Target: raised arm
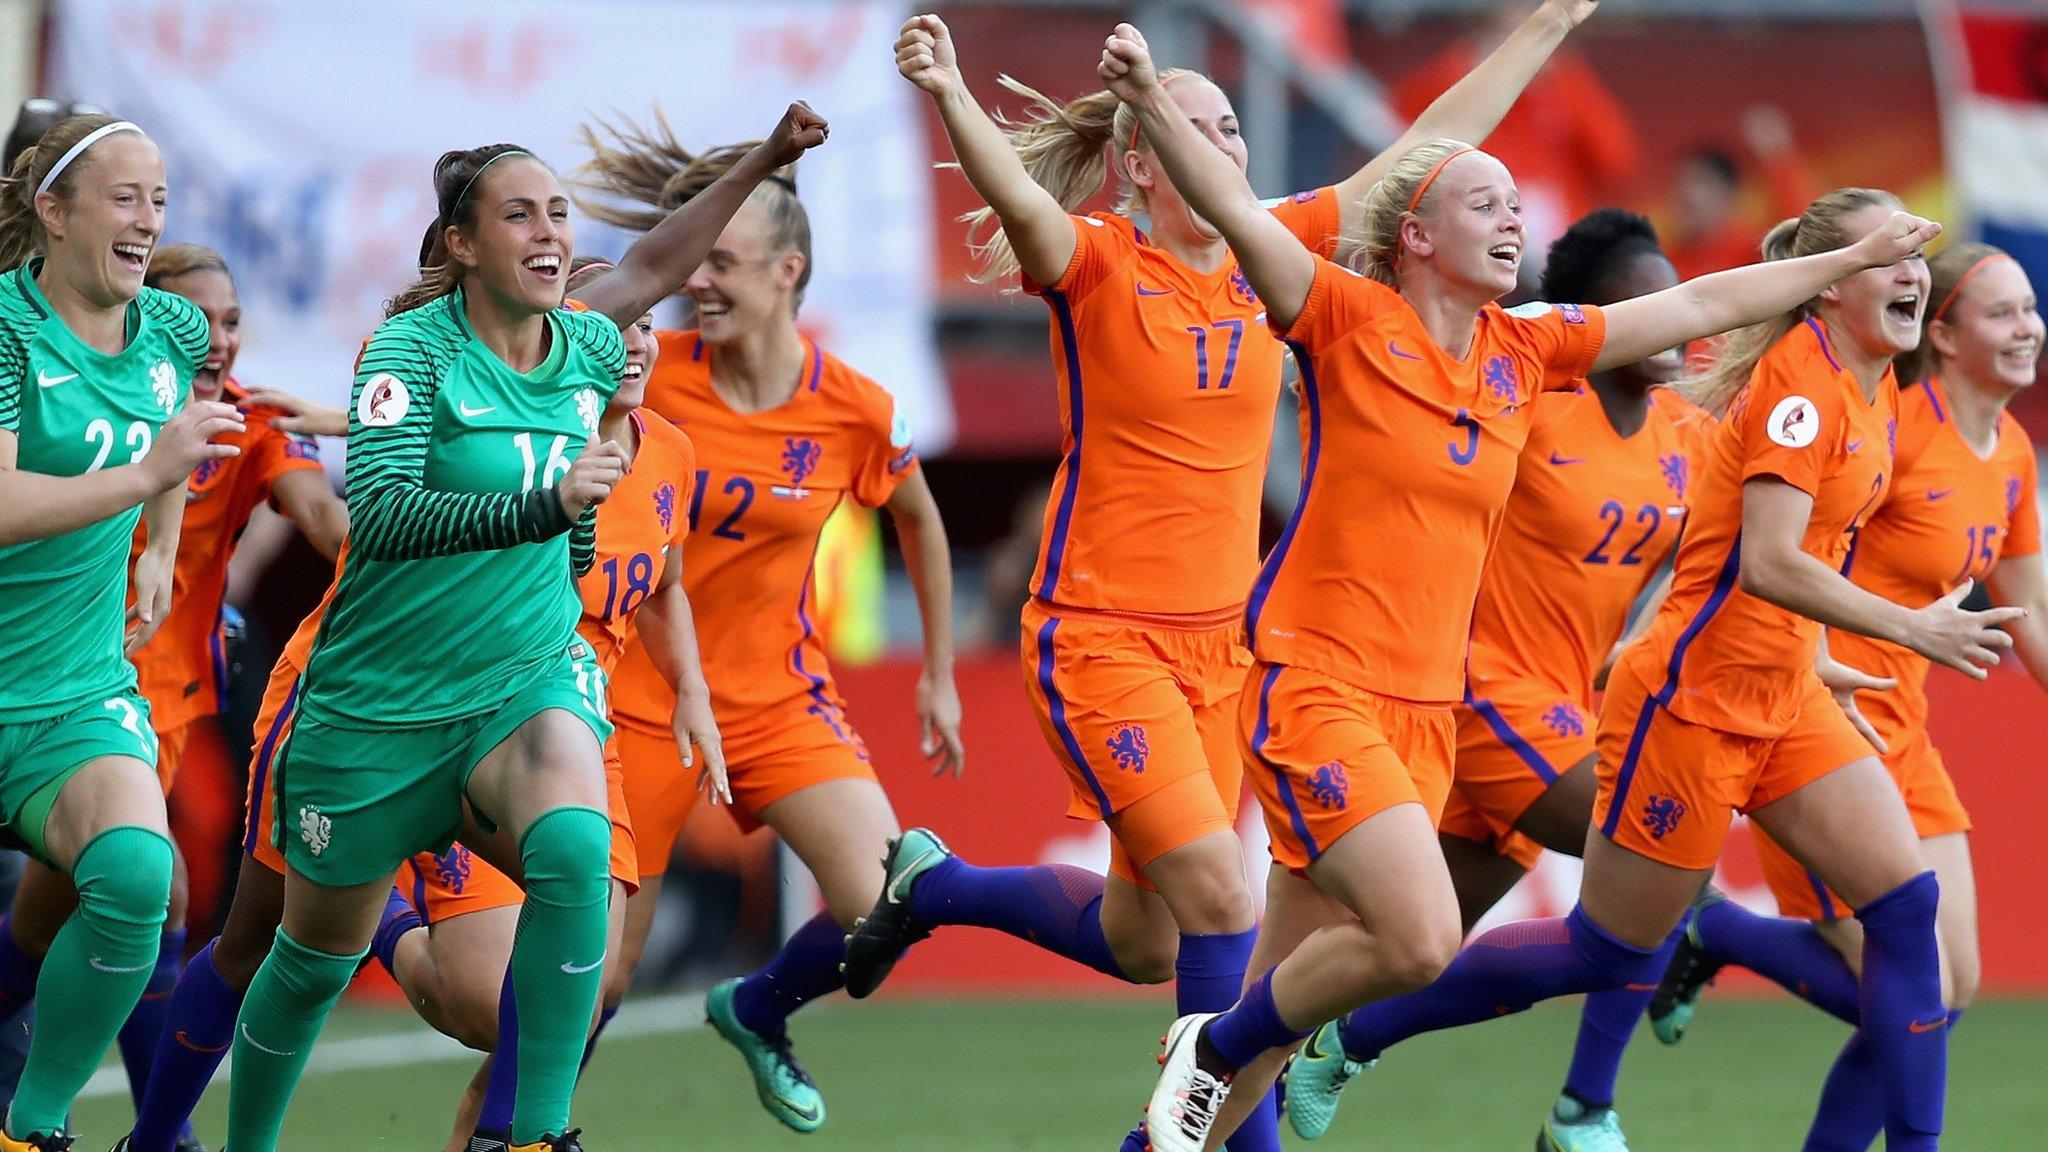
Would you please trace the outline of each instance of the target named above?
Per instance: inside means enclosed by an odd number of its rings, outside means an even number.
[[[734,214],[761,181],[827,139],[827,122],[801,101],[790,106],[772,133],[712,185],[675,210],[630,246],[614,268],[577,292],[577,299],[591,310],[606,316],[622,328],[636,321],[657,303],[676,293],[705,258]]]
[[[1480,143],[1495,129],[1570,33],[1598,9],[1598,0],[1546,0],[1499,47],[1424,110],[1398,140],[1336,186],[1347,231],[1364,196],[1408,150],[1432,139],[1447,138]]]
[[[1159,79],[1143,37],[1135,27],[1124,22],[1107,41],[1098,72],[1107,87],[1136,111],[1143,131],[1174,184],[1191,207],[1222,234],[1274,323],[1290,326],[1306,304],[1316,273],[1314,257],[1260,202],[1234,162],[1193,128]]]
[[[1797,258],[1763,262],[1695,278],[1667,290],[1605,306],[1608,335],[1591,371],[1604,371],[1695,340],[1755,324],[1788,312],[1845,277],[1870,268],[1887,266],[1910,257],[1941,233],[1941,225],[1904,212],[1895,212],[1883,224],[1847,248]]]
[[[1065,273],[1076,248],[1073,220],[1053,195],[1033,180],[1002,130],[975,100],[959,71],[956,52],[949,30],[939,16],[926,14],[907,20],[895,45],[898,72],[932,98],[962,171],[979,196],[992,208],[1026,276],[1039,284],[1052,285]]]
[[[2025,608],[2010,607],[1972,613],[1958,607],[1971,586],[1968,582],[1923,608],[1909,609],[1861,588],[1800,547],[1813,511],[1813,497],[1798,487],[1772,476],[1759,476],[1744,484],[1739,580],[1743,591],[1823,624],[1896,643],[1981,680],[2014,641],[1999,625],[2026,615]]]

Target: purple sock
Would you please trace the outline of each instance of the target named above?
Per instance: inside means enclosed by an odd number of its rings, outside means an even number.
[[[128,1078],[133,1102],[139,1112],[153,1059],[162,1036],[171,993],[178,983],[183,961],[183,949],[187,936],[186,928],[178,927],[162,931],[158,958],[142,995],[117,1035],[117,1044]]]
[[[1566,918],[1523,921],[1493,929],[1469,943],[1435,982],[1417,992],[1367,1005],[1346,1015],[1339,1032],[1348,1055],[1357,1060],[1376,1059],[1385,1048],[1420,1033],[1474,1023],[1521,1011],[1544,999],[1659,980],[1655,950],[1638,949],[1607,934],[1576,905]]]
[[[1580,1028],[1563,1092],[1589,1108],[1612,1108],[1621,1061],[1636,1027],[1658,985],[1646,981],[1588,993],[1582,1011]],[[1658,972],[1667,967],[1687,924],[1682,920],[1658,950],[1652,962]]]
[[[617,1006],[603,1008],[592,1034],[586,1043],[584,1055],[579,1070],[579,1075],[587,1066],[594,1053],[598,1041],[619,1010]]]
[[[498,1019],[498,1039],[477,1123],[477,1132],[510,1134],[514,1111],[518,1073],[517,1059],[519,1032],[516,1001],[509,964],[501,989]]]
[[[1778,984],[1799,997],[1854,1026],[1859,1018],[1857,977],[1840,955],[1823,939],[1813,924],[1803,920],[1757,915],[1728,899],[1701,906],[1695,917],[1700,945],[1712,957],[1741,965]]]
[[[11,1014],[33,999],[42,960],[27,953],[16,940],[12,931],[11,914],[0,915],[0,1013]]]
[[[385,908],[371,945],[372,953],[387,972],[396,978],[395,950],[401,938],[411,930],[423,926],[424,920],[395,885],[388,894]]]
[[[1874,1051],[1860,1030],[1851,1036],[1825,1081],[1813,1124],[1803,1148],[1804,1152],[1867,1152],[1884,1129],[1884,1101]],[[1952,1032],[1964,1010],[1952,1010],[1948,1017],[1948,1028]]]
[[[981,868],[952,856],[919,876],[911,889],[911,913],[926,924],[975,926],[995,929],[1119,979],[1127,979],[1109,949],[1101,925],[1100,910],[1105,884],[1103,875],[1069,865]],[[1231,988],[1233,998],[1241,983]]]
[[[1227,1010],[1235,1003],[1244,984],[1244,976],[1257,935],[1256,928],[1233,934],[1180,935],[1176,964],[1176,1009],[1180,1015]],[[1277,1109],[1264,1105],[1250,1114],[1224,1145],[1231,1152],[1280,1152]]]
[[[1272,990],[1273,972],[1268,971],[1249,987],[1235,1006],[1212,1020],[1203,1031],[1202,1040],[1233,1070],[1241,1068],[1269,1050],[1288,1046],[1305,1037],[1309,1032],[1290,1027],[1279,1014]]]
[[[784,1034],[787,1017],[812,1000],[844,987],[840,966],[844,953],[845,931],[826,913],[821,912],[797,930],[764,968],[743,980],[736,990],[733,1005],[735,1016],[743,1026],[758,1034],[772,1037]]]
[[[1869,1038],[1885,1100],[1885,1138],[1887,1152],[1934,1152],[1943,1126],[1947,1064],[1948,1013],[1943,1005],[1936,928],[1939,884],[1930,870],[1865,905],[1857,914],[1865,933],[1861,1006],[1862,1033]]]
[[[178,1139],[189,1127],[189,1118],[230,1047],[244,996],[227,984],[213,963],[215,942],[209,942],[188,963],[166,1002],[159,1037],[129,1146],[131,1152],[172,1152]]]

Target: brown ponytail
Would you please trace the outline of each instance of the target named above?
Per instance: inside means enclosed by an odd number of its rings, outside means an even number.
[[[0,177],[0,272],[19,268],[32,257],[45,251],[46,237],[34,203],[39,185],[53,168],[76,144],[104,126],[118,122],[117,118],[103,113],[68,117],[47,130],[33,148],[20,152],[5,175]],[[91,156],[90,150],[61,172],[49,191],[62,200],[72,195],[78,174]]]

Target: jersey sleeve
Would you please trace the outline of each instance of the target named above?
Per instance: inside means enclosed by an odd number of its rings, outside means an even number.
[[[1754,371],[1739,419],[1743,455],[1741,479],[1745,482],[1758,477],[1773,477],[1815,497],[1831,462],[1841,449],[1847,418],[1832,382],[1822,381],[1823,387],[1804,384],[1777,357],[1767,354]]]
[[[468,493],[428,490],[423,481],[440,368],[425,341],[404,327],[387,324],[373,336],[359,359],[350,415],[348,486],[351,545],[367,559],[383,561],[420,559],[541,542],[570,530],[571,522],[552,488],[526,493]]]
[[[1312,351],[1329,345],[1400,303],[1400,297],[1394,289],[1318,256],[1314,279],[1303,307],[1291,324],[1284,326],[1269,318],[1269,324],[1277,336],[1291,344],[1300,344]]]
[[[880,396],[870,409],[861,431],[863,446],[852,478],[851,493],[865,507],[879,507],[887,502],[901,483],[919,464],[907,421],[897,409],[893,398],[876,386],[870,385]]]
[[[323,471],[316,442],[311,439],[276,430],[264,422],[267,418],[260,414],[253,414],[247,425],[253,434],[243,448],[249,459],[243,472],[252,478],[266,498],[277,481],[293,471]]]
[[[569,551],[572,575],[579,580],[593,568],[595,563],[597,530],[596,519],[599,505],[593,503],[585,508],[584,512],[571,527],[569,535]]]
[[[28,364],[25,344],[11,326],[0,324],[0,431],[18,432],[20,418],[20,401],[28,370]]]
[[[2015,432],[2025,449],[2019,455],[2019,474],[2007,482],[2018,486],[2012,502],[2003,555],[2010,557],[2038,555],[2042,550],[2041,526],[2038,509],[2038,470],[2037,459],[2024,431],[2015,427]],[[2013,420],[2007,414],[2005,420]]]
[[[560,313],[569,336],[590,358],[605,384],[596,390],[607,402],[617,389],[626,363],[626,353],[622,331],[607,317],[583,308],[579,302],[577,307]]]
[[[669,545],[672,550],[682,551],[689,534],[688,516],[680,514],[680,510],[691,507],[695,498],[697,459],[693,441],[678,429],[674,441],[676,475],[674,480],[675,490],[670,502],[669,522],[672,526]]]
[[[1603,310],[1595,305],[1531,303],[1504,311],[1514,339],[1544,370],[1539,392],[1572,388],[1590,372],[1606,337],[1606,322]]]
[[[1304,246],[1325,259],[1335,259],[1341,232],[1341,205],[1336,187],[1328,186],[1265,203],[1267,208]]]
[[[146,289],[149,315],[162,326],[178,354],[180,379],[187,381],[206,362],[210,349],[210,328],[204,313],[192,302],[176,294],[152,289]]]
[[[1121,221],[1113,223],[1096,216],[1069,215],[1075,236],[1075,252],[1058,280],[1049,285],[1041,285],[1026,274],[1020,273],[1021,287],[1026,294],[1041,297],[1050,292],[1057,293],[1071,302],[1078,302],[1094,291],[1119,267],[1131,247],[1131,239],[1124,231],[1131,226]]]

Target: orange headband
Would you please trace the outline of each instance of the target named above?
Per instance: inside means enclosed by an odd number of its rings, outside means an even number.
[[[1478,150],[1469,146],[1465,146],[1454,150],[1432,167],[1418,185],[1406,209],[1410,213],[1414,212],[1427,191],[1448,163],[1460,156]]]
[[[1930,318],[1930,322],[1940,321],[1966,285],[1989,264],[1998,259],[2010,258],[2008,254],[2001,252],[1995,252],[1981,258],[1969,268],[1945,296]]]

